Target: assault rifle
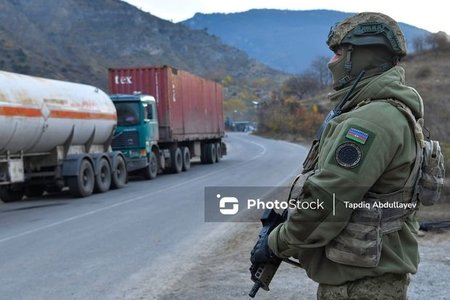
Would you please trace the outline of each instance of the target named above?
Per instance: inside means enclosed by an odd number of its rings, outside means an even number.
[[[271,281],[282,261],[298,266],[300,265],[295,262],[288,259],[282,259],[275,256],[269,261],[263,264],[252,264],[250,268],[251,278],[254,284],[249,294],[250,297],[254,298],[260,287],[269,292],[269,285]],[[253,249],[255,249],[263,240],[267,238],[271,231],[280,224],[286,221],[288,211],[285,209],[281,215],[272,209],[267,209],[262,213],[261,221],[263,226],[259,234],[258,240]]]

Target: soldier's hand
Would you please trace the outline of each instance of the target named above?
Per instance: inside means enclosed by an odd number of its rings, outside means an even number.
[[[270,249],[268,245],[268,235],[264,235],[263,237],[260,237],[258,241],[252,250],[251,253],[250,261],[254,264],[263,264],[274,260],[277,258],[273,252]]]

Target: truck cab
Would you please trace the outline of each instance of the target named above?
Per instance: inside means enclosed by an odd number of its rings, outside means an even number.
[[[126,156],[128,172],[141,171],[146,178],[151,179],[156,177],[158,170],[158,164],[159,152],[157,144],[159,137],[157,114],[156,102],[154,97],[137,93],[128,95],[122,94],[115,94],[110,96],[116,108],[117,114],[117,127],[112,142],[112,148],[116,151],[120,151]]]

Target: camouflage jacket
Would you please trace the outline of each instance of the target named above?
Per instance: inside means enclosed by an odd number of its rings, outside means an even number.
[[[358,84],[354,94],[344,107],[344,113],[333,119],[327,126],[322,134],[316,171],[304,184],[304,201],[320,199],[323,204],[323,209],[297,209],[291,213],[288,220],[273,230],[269,237],[269,247],[278,257],[296,257],[311,279],[320,283],[336,285],[366,277],[390,273],[416,273],[419,261],[417,235],[418,225],[413,212],[406,218],[400,230],[382,236],[381,257],[376,267],[359,267],[337,263],[327,258],[325,249],[346,227],[352,216],[354,204],[361,204],[367,193],[389,194],[402,189],[410,174],[416,157],[416,144],[413,132],[404,115],[395,107],[385,101],[374,101],[358,108],[358,104],[366,100],[396,99],[407,105],[417,118],[423,117],[423,104],[420,95],[412,88],[405,85],[403,68],[397,66],[380,75],[365,79]],[[332,102],[338,102],[348,92],[349,87],[329,95]]]

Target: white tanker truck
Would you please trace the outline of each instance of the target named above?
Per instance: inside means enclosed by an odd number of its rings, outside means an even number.
[[[110,146],[117,120],[115,107],[110,98],[101,90],[92,86],[29,76],[0,71],[0,197],[4,202],[19,201],[24,195],[39,196],[46,192],[58,191],[67,186],[72,194],[77,197],[85,197],[94,192],[105,192],[111,188],[120,188],[127,183],[127,172],[125,160],[121,152],[113,152]]]

